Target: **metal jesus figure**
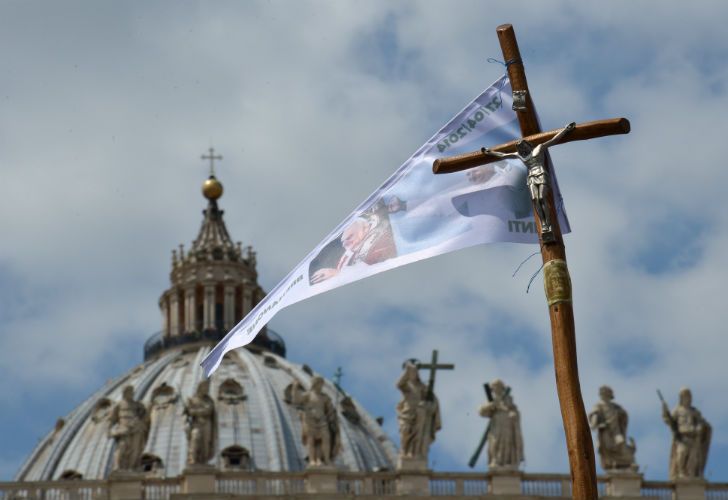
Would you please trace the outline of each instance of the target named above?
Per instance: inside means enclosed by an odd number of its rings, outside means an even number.
[[[548,173],[545,167],[545,152],[549,147],[558,143],[565,135],[573,130],[576,126],[575,122],[571,122],[557,133],[553,138],[541,144],[535,146],[523,138],[516,143],[516,153],[504,153],[493,151],[485,147],[481,149],[482,153],[500,158],[516,158],[521,160],[526,166],[528,170],[527,183],[531,198],[537,211],[541,226],[541,233],[544,241],[554,241],[554,234],[550,220],[546,197],[549,187]]]

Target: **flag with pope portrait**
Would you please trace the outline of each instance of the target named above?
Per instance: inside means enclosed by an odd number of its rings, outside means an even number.
[[[387,270],[430,257],[479,244],[497,242],[538,243],[526,180],[528,171],[520,160],[505,160],[446,175],[433,175],[432,164],[435,159],[464,153],[485,146],[508,142],[520,137],[520,127],[512,107],[510,82],[505,74],[472,101],[411,156],[371,195],[353,211],[239,322],[201,362],[208,377],[218,367],[225,353],[249,343],[280,309],[312,296]],[[553,186],[560,226],[565,234],[570,230],[555,177]]]

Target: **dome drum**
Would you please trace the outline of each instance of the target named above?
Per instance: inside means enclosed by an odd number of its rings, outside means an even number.
[[[156,357],[161,353],[174,348],[185,345],[191,345],[203,343],[217,343],[227,334],[227,330],[223,329],[214,329],[216,330],[198,331],[172,336],[167,336],[163,335],[163,331],[158,332],[151,336],[144,344],[144,360],[147,361]],[[254,352],[268,351],[282,357],[286,357],[286,346],[282,337],[266,326],[246,348]]]
[[[249,281],[243,281],[236,283],[232,279],[221,282],[207,279],[202,281],[193,281],[185,287],[175,286],[163,293],[159,301],[165,335],[173,336],[185,333],[222,329],[229,330],[257,305],[264,295],[260,287]]]

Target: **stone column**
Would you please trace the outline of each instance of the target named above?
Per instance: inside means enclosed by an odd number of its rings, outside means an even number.
[[[489,480],[489,493],[496,495],[521,495],[521,486],[523,473],[518,470],[490,470],[486,475]]]
[[[180,304],[178,298],[178,291],[174,288],[169,291],[169,308],[170,312],[169,321],[169,335],[174,336],[179,335],[180,331],[179,330],[179,310]]]
[[[397,466],[397,475],[396,490],[398,495],[429,496],[430,492],[429,483],[430,475],[431,471],[427,468],[427,458],[419,459],[399,456]]]
[[[204,286],[203,311],[203,330],[210,330],[214,329],[215,309],[215,286],[208,284]]]
[[[184,303],[185,311],[184,317],[185,321],[184,329],[185,333],[192,332],[195,330],[195,289],[193,285],[192,287],[185,289],[185,305]]]
[[[250,288],[251,284],[246,284],[243,289],[242,298],[242,306],[243,316],[249,313],[252,309],[252,289]]]
[[[630,471],[607,471],[608,480],[606,490],[608,496],[613,497],[640,497],[643,475],[639,473]]]
[[[223,309],[224,329],[228,331],[234,326],[235,318],[235,290],[234,286],[230,285],[225,285],[224,290],[224,305]]]
[[[313,494],[336,494],[338,490],[338,479],[337,470],[331,466],[318,466],[307,468],[305,474],[305,485],[306,493]]]
[[[679,478],[674,481],[675,487],[675,500],[705,500],[706,482],[703,478]]]
[[[160,302],[160,309],[162,317],[162,333],[163,337],[170,336],[169,312],[170,314],[169,301],[168,296],[163,296]]]

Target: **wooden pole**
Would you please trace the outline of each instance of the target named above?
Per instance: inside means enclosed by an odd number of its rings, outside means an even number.
[[[551,324],[556,382],[566,439],[572,483],[572,494],[574,499],[585,500],[598,500],[595,461],[592,439],[581,394],[578,371],[573,310],[571,299],[571,285],[566,264],[565,248],[554,206],[553,193],[548,191],[550,216],[555,238],[554,242],[544,243],[539,232],[539,238],[544,266],[544,280]],[[541,133],[535,113],[513,27],[508,23],[497,28],[497,33],[513,91],[526,91],[526,110],[516,111],[523,137]]]

